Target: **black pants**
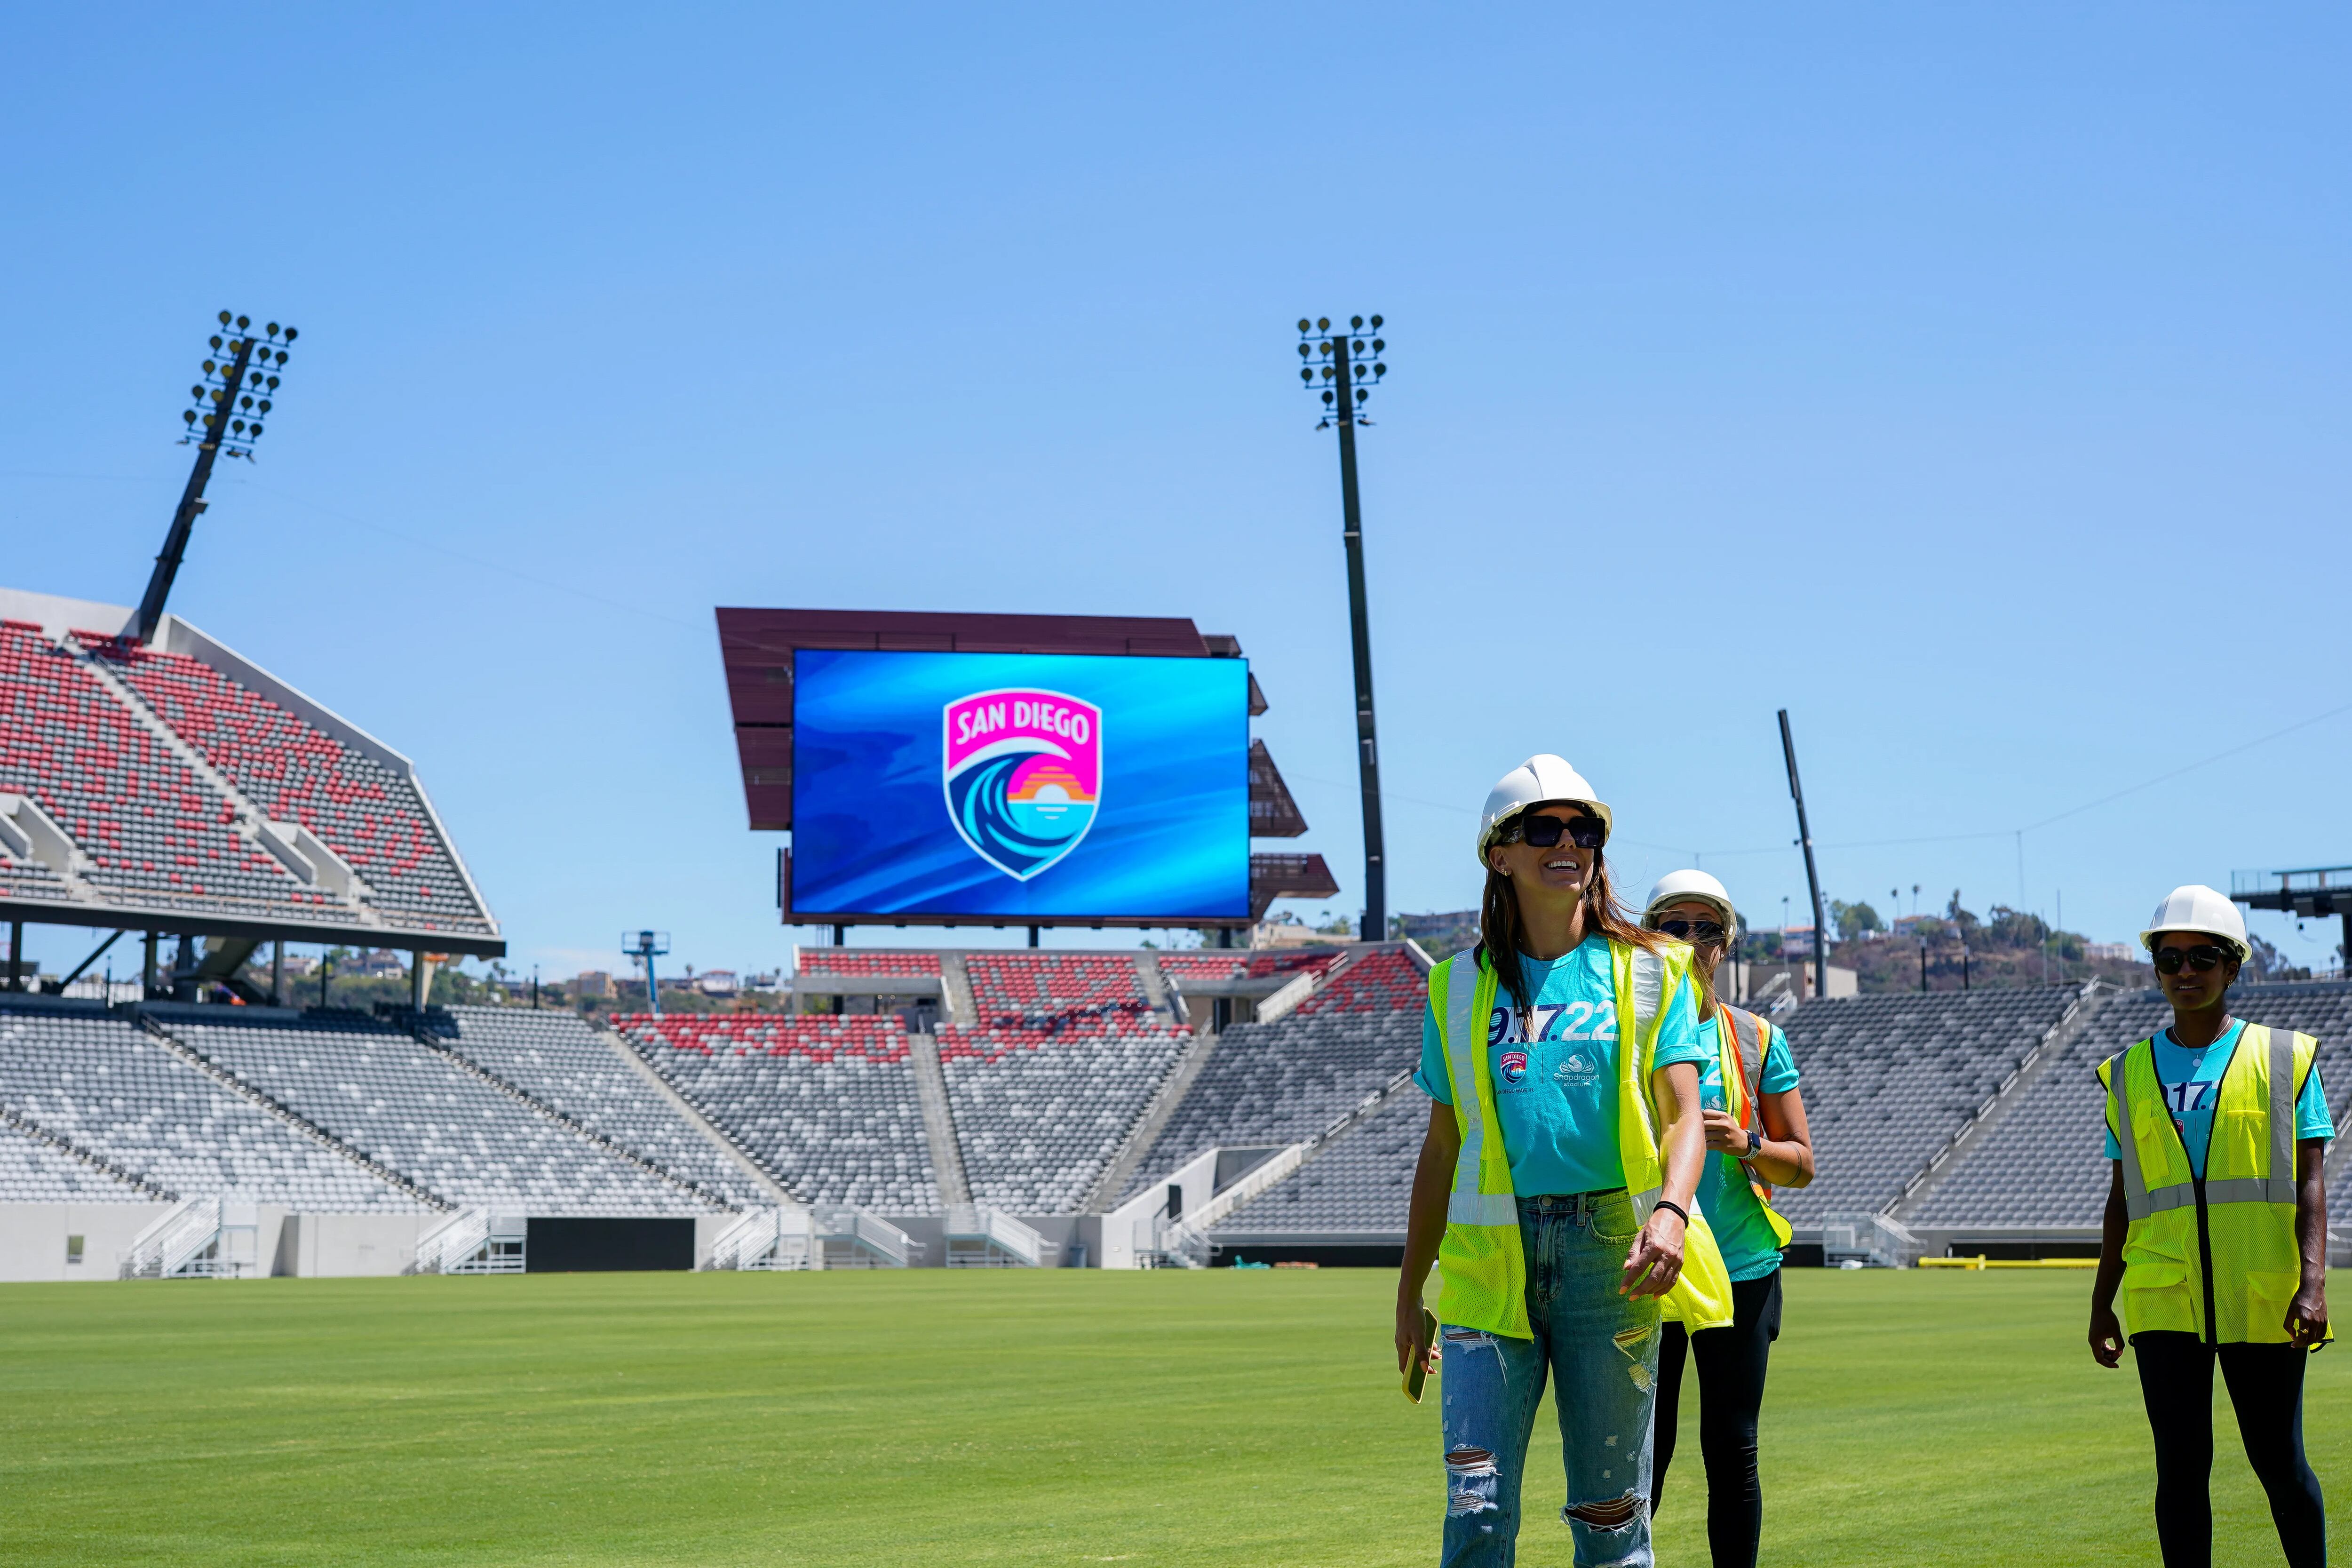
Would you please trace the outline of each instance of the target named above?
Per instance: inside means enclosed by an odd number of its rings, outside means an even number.
[[[2302,1394],[2307,1352],[2284,1344],[2227,1343],[2213,1348],[2188,1331],[2146,1331],[2131,1337],[2155,1447],[2158,1479],[2155,1510],[2165,1568],[2209,1568],[2211,1559],[2212,1372],[2218,1357],[2250,1465],[2265,1490],[2289,1568],[2321,1568],[2326,1560],[2324,1508],[2319,1482],[2305,1459],[2302,1433]]]
[[[1781,1321],[1780,1271],[1777,1269],[1762,1279],[1732,1283],[1735,1321],[1729,1327],[1687,1333],[1680,1322],[1662,1326],[1655,1408],[1651,1507],[1654,1517],[1675,1447],[1679,1397],[1687,1344],[1696,1360],[1700,1381],[1700,1440],[1708,1489],[1707,1529],[1714,1568],[1755,1568],[1760,1534],[1761,1494],[1758,1466],[1758,1426],[1770,1344],[1777,1339]]]

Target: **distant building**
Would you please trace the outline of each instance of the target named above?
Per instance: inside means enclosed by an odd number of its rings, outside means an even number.
[[[2085,954],[2093,961],[2144,962],[2144,954],[2136,944],[2125,942],[2095,942],[2085,944]]]
[[[716,997],[735,995],[740,988],[735,972],[725,970],[705,971],[696,978],[696,985],[704,994]]]
[[[1351,943],[1357,940],[1354,935],[1320,932],[1301,923],[1269,921],[1262,922],[1253,929],[1250,946],[1255,949],[1271,949],[1323,946]]]
[[[573,994],[581,997],[609,998],[614,994],[613,976],[607,972],[592,971],[580,973],[571,984]]]

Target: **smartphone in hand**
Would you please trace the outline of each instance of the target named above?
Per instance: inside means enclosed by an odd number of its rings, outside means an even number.
[[[1420,1331],[1415,1349],[1403,1380],[1403,1394],[1415,1405],[1422,1404],[1428,1368],[1430,1350],[1435,1342],[1439,1325],[1435,1314],[1423,1305],[1421,1311]]]

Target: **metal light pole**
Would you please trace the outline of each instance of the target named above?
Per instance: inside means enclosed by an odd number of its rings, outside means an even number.
[[[270,412],[280,378],[275,372],[285,365],[298,330],[269,322],[257,340],[250,318],[223,310],[217,315],[223,331],[209,338],[211,355],[202,362],[202,381],[190,391],[195,405],[184,412],[184,443],[198,446],[195,462],[131,629],[142,643],[152,637],[187,546],[194,520],[207,506],[204,495],[216,458],[223,454],[252,459],[252,443],[263,434],[262,417]]]
[[[1298,321],[1301,379],[1312,391],[1319,378],[1325,415],[1318,429],[1338,426],[1343,508],[1343,538],[1349,583],[1366,872],[1362,940],[1386,940],[1384,857],[1370,650],[1355,441],[1355,426],[1369,422],[1360,412],[1370,387],[1384,378],[1383,340],[1356,335],[1381,330],[1382,316],[1351,317],[1347,329],[1334,333],[1329,317]]]
[[[1787,710],[1780,710],[1778,715],[1789,782],[1797,812],[1813,912],[1813,941],[1817,997],[1827,994],[1825,917],[1804,801]]]

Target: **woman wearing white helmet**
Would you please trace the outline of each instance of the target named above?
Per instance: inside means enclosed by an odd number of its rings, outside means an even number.
[[[1455,1568],[1514,1561],[1524,1454],[1548,1377],[1555,1381],[1575,1562],[1650,1564],[1648,1470],[1662,1297],[1696,1322],[1728,1322],[1730,1286],[1694,1198],[1704,1158],[1696,1008],[1685,947],[1641,928],[1615,900],[1604,862],[1612,813],[1563,759],[1543,754],[1507,774],[1487,798],[1476,845],[1486,880],[1479,945],[1433,970],[1419,1084],[1433,1100],[1412,1193],[1395,1326],[1401,1371],[1436,1352],[1423,1329],[1423,1292],[1433,1260],[1440,1264],[1446,1508],[1442,1562]]]
[[[2326,1306],[2326,1223],[2323,1165],[2331,1127],[2312,1037],[2231,1017],[2226,993],[2251,951],[2237,905],[2213,889],[2190,884],[2168,895],[2141,935],[2175,1018],[2170,1027],[2101,1063],[2109,1157],[2114,1163],[2090,1319],[2090,1349],[2102,1366],[2118,1365],[2127,1334],[2115,1310],[2119,1289],[2156,1448],[2158,1537],[2167,1568],[2204,1568],[2210,1561],[2211,1373],[2220,1363],[2250,1464],[2265,1490],[2289,1568],[2318,1568],[2326,1560],[2324,1500],[2301,1441],[2305,1356],[2331,1336]]]
[[[1717,968],[1738,937],[1737,910],[1720,881],[1702,870],[1672,871],[1652,888],[1643,925],[1691,946],[1701,1017],[1700,1042],[1707,1055],[1700,1082],[1707,1157],[1696,1197],[1724,1258],[1735,1308],[1733,1324],[1688,1333],[1680,1321],[1667,1321],[1662,1331],[1651,1500],[1655,1514],[1676,1440],[1679,1395],[1686,1353],[1696,1362],[1700,1383],[1700,1442],[1707,1478],[1709,1543],[1715,1568],[1753,1568],[1759,1551],[1762,1510],[1758,1463],[1758,1426],[1771,1345],[1781,1321],[1780,1264],[1791,1230],[1769,1203],[1772,1186],[1802,1187],[1814,1178],[1814,1158],[1797,1072],[1785,1034],[1764,1018],[1721,1002],[1714,991]]]

